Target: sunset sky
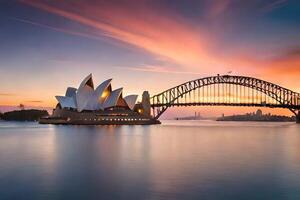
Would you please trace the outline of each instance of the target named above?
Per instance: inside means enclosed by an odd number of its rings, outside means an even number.
[[[189,80],[217,74],[226,74],[229,70],[234,75],[252,76],[275,83],[300,93],[300,0],[294,0],[173,0],[76,0],[72,1],[62,0],[1,0],[0,7],[0,105],[13,106],[22,103],[29,106],[52,107],[56,104],[55,95],[63,95],[67,86],[78,87],[81,80],[89,73],[93,73],[96,84],[109,78],[113,78],[112,87],[124,87],[124,94],[140,94],[147,89],[152,95]],[[249,111],[249,108],[187,108],[184,112],[195,110],[212,115],[212,113]]]

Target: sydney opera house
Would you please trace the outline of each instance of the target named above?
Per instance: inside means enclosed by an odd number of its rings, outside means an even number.
[[[68,87],[64,96],[56,96],[58,103],[51,116],[40,119],[40,123],[45,124],[63,124],[86,125],[97,125],[132,124],[153,124],[160,123],[159,121],[151,117],[151,110],[149,93],[146,91],[143,93],[141,102],[137,102],[138,95],[133,95],[123,96],[123,88],[113,89],[111,83],[113,79],[109,79],[103,82],[95,88],[94,85],[92,74],[90,74],[82,81],[78,88]]]

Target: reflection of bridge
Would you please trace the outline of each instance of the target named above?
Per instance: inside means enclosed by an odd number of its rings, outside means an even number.
[[[300,123],[300,93],[294,92],[290,90],[269,82],[255,78],[241,76],[221,75],[213,76],[190,81],[174,87],[160,93],[151,97],[150,101],[154,116],[157,120],[167,108],[175,106],[244,106],[259,107],[282,108],[286,108],[295,114],[299,123]]]

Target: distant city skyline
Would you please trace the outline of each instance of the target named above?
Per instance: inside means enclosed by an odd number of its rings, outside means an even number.
[[[300,91],[300,2],[296,0],[257,0],[253,1],[217,0],[188,1],[172,0],[141,0],[137,1],[127,0],[98,1],[30,0],[5,0],[0,2],[0,106],[16,106],[21,103],[26,106],[49,107],[54,107],[57,102],[53,96],[59,94],[63,95],[67,86],[78,87],[83,74],[93,73],[97,77],[95,84],[113,77],[115,87],[124,86],[127,94],[141,94],[145,89],[153,94],[190,80],[212,75],[229,73],[240,75],[252,76],[270,81],[298,92]],[[249,112],[254,108],[199,107],[200,112],[209,116],[217,116],[222,113],[229,114]],[[167,112],[165,117],[172,116],[177,112],[188,113],[196,108],[175,108]],[[288,110],[276,109],[272,110],[263,108],[264,112],[276,113],[290,115]]]

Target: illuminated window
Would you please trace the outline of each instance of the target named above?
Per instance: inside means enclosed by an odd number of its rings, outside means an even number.
[[[142,109],[138,109],[138,113],[143,113],[143,110]]]
[[[102,93],[101,98],[105,98],[109,95],[109,91],[107,90],[106,90]]]

